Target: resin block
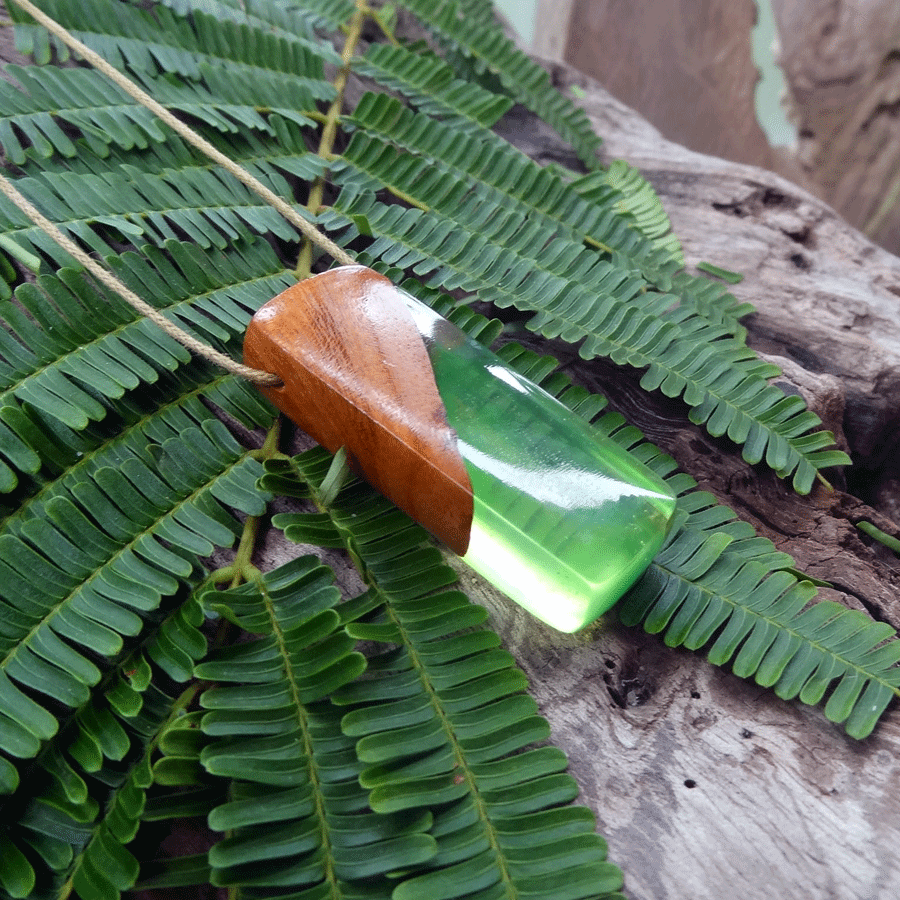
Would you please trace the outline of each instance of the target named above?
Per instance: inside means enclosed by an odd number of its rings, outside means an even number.
[[[244,354],[247,364],[280,375],[284,385],[262,392],[317,441],[333,452],[345,446],[352,467],[385,495],[458,553],[467,564],[531,613],[561,631],[576,631],[607,611],[642,574],[664,542],[675,508],[674,496],[660,478],[616,443],[599,435],[579,417],[451,323],[374,271],[357,266],[336,268],[291,287],[259,310],[248,329]]]

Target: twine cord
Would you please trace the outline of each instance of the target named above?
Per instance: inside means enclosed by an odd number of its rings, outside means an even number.
[[[278,376],[244,365],[196,338],[164,316],[161,312],[142,299],[113,274],[81,249],[76,243],[51,222],[4,177],[0,174],[0,190],[41,229],[91,273],[94,277],[120,296],[141,315],[149,319],[167,334],[190,350],[235,374],[259,385],[278,385],[281,380]]]
[[[28,0],[11,0],[20,8],[139,103],[146,107],[175,132],[231,174],[275,209],[306,238],[342,265],[352,265],[356,260],[304,218],[288,203],[245,169],[238,165],[160,104],[150,95]],[[273,385],[281,382],[277,376],[243,365],[190,335],[140,298],[115,276],[100,265],[36,209],[4,176],[0,175],[0,190],[39,227],[96,277],[119,295],[134,308],[191,351],[203,356],[229,371],[259,385]]]

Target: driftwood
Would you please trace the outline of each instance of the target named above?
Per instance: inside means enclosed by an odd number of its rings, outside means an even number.
[[[780,61],[787,82],[789,106],[800,136],[796,160],[819,194],[881,245],[900,253],[900,46],[900,7],[895,0],[846,0],[838,5],[829,0],[773,0],[773,10],[780,37]]]
[[[751,55],[750,33],[757,14],[754,0],[655,0],[651,3],[622,4],[611,0],[568,0],[560,4],[546,0],[541,5],[542,16],[547,7],[570,7],[568,22],[555,24],[565,29],[558,57],[542,49],[543,55],[558,58],[595,78],[616,97],[639,111],[669,138],[698,151],[771,168],[774,154],[755,116],[753,96],[758,74]],[[551,50],[548,35],[554,23],[540,29],[542,45]]]
[[[491,609],[492,622],[531,679],[531,690],[553,727],[553,740],[567,752],[585,804],[595,809],[613,861],[623,868],[630,900],[717,900],[729,893],[747,900],[783,898],[891,900],[900,876],[900,707],[892,706],[871,738],[857,743],[815,709],[780,701],[772,693],[708,665],[700,654],[669,650],[658,639],[610,622],[576,636],[553,633],[492,592],[471,573],[461,573],[464,588]],[[899,537],[900,487],[898,410],[900,398],[900,260],[875,247],[812,195],[765,171],[693,153],[666,141],[647,122],[576,71],[556,65],[553,78],[564,91],[577,84],[610,158],[622,157],[639,166],[659,191],[692,266],[703,259],[746,274],[734,291],[759,309],[747,322],[752,346],[783,363],[785,389],[800,391],[860,462],[847,490],[839,474],[833,494],[818,486],[810,498],[798,497],[766,470],[747,466],[730,442],[710,438],[688,422],[682,404],[641,394],[637,375],[613,367],[579,362],[569,347],[550,347],[572,359],[571,374],[602,391],[702,484],[798,559],[798,566],[836,586],[821,592],[900,627],[900,560],[858,531],[854,523],[864,519]],[[508,137],[536,159],[574,161],[555,134],[530,115],[518,112],[504,123]],[[269,534],[259,562],[282,560],[299,552]],[[356,576],[338,559],[340,579],[352,586]]]
[[[494,623],[532,680],[532,690],[554,727],[554,739],[569,753],[586,802],[595,807],[613,858],[626,871],[626,894],[634,900],[716,900],[729,891],[747,900],[772,896],[880,900],[895,897],[900,868],[900,761],[900,711],[894,705],[871,738],[857,743],[826,721],[820,711],[780,701],[773,694],[706,664],[701,655],[669,650],[654,638],[613,625],[595,635],[567,638],[547,632],[504,604],[496,603]],[[858,462],[848,490],[816,488],[809,498],[798,497],[769,472],[746,465],[730,442],[711,439],[688,422],[679,404],[640,395],[633,375],[582,363],[572,366],[578,377],[596,385],[702,484],[797,559],[799,567],[835,586],[820,593],[900,627],[900,561],[860,533],[854,523],[865,519],[896,536],[900,495],[897,457],[900,421],[900,259],[880,250],[807,192],[763,170],[697,154],[667,141],[647,122],[574,69],[555,66],[553,79],[563,91],[577,85],[609,156],[636,164],[659,191],[692,266],[702,259],[746,274],[734,292],[759,310],[746,320],[750,344],[783,366],[785,390],[801,392]],[[566,153],[550,131],[526,115],[506,130],[532,157],[548,161]]]

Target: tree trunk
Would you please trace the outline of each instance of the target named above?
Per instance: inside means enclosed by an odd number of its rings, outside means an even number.
[[[788,85],[789,104],[800,135],[796,158],[818,193],[850,221],[892,252],[900,252],[900,5],[894,0],[848,0],[837,4],[829,0],[773,0],[773,8],[780,36],[782,65]]]
[[[573,0],[562,54],[559,58],[596,78],[615,96],[644,115],[665,135],[698,151],[771,168],[773,163],[772,150],[755,116],[753,96],[758,74],[751,56],[749,36],[756,14],[755,0],[655,0],[649,3],[622,4],[608,0]]]
[[[900,5],[894,0],[771,0],[777,29],[777,61],[785,76],[789,113],[800,135],[795,146],[771,148],[757,121],[753,100],[758,74],[751,55],[751,30],[757,17],[755,0],[655,0],[649,3],[625,4],[602,0],[540,0],[535,48],[549,59],[564,60],[599,80],[612,94],[639,111],[670,138],[698,151],[766,167],[802,184],[836,208],[849,221],[891,252],[900,252]]]

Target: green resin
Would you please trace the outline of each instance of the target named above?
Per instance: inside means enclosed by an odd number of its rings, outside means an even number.
[[[426,342],[437,385],[474,489],[474,514],[470,542],[464,561],[524,608],[558,630],[568,632],[584,627],[610,608],[644,572],[664,542],[675,510],[675,499],[664,481],[614,442],[595,433],[587,423],[546,392],[518,374],[494,354],[410,296],[406,301]]]

